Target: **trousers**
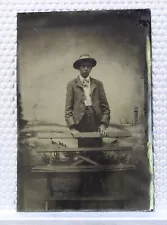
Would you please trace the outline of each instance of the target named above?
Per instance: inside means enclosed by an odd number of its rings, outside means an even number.
[[[87,173],[82,173],[81,178],[81,184],[80,191],[81,195],[85,196],[94,194],[97,192],[101,192],[102,190],[101,183],[100,181],[101,177],[100,173],[94,172],[95,173],[91,172]],[[100,125],[97,120],[95,111],[94,111],[93,107],[89,106],[88,105],[85,109],[85,113],[81,121],[76,127],[76,129],[80,132],[97,132]],[[91,148],[92,147],[101,147],[102,145],[102,138],[79,138],[78,141],[78,147],[80,148],[87,147]],[[86,151],[81,153],[83,154],[83,155],[95,161],[100,163],[103,159],[104,155],[103,156],[103,152],[98,152]]]
[[[97,132],[100,125],[96,117],[96,114],[93,108],[94,107],[88,106],[85,109],[85,113],[82,119],[78,125],[77,125],[76,129],[80,132]],[[100,147],[102,144],[102,139],[100,138],[81,138],[79,139],[78,140],[78,147]]]

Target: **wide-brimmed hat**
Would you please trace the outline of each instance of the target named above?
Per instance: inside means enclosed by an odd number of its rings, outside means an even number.
[[[82,61],[90,61],[92,65],[92,67],[96,66],[97,63],[95,59],[91,57],[87,54],[84,54],[80,56],[79,59],[74,62],[73,67],[76,69],[78,69]]]

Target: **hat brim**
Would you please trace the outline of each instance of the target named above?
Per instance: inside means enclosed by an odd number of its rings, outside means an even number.
[[[73,65],[74,68],[77,69],[80,67],[81,62],[86,61],[90,61],[92,65],[92,67],[95,67],[97,63],[97,61],[95,59],[91,58],[86,58],[84,59],[80,59],[75,61]]]

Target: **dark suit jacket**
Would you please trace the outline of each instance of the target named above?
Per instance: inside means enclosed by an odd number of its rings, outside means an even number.
[[[65,117],[68,127],[79,124],[85,112],[85,108],[84,99],[85,97],[83,88],[79,77],[77,77],[77,78],[69,82],[67,86],[66,100],[65,113]],[[92,105],[94,109],[95,110],[99,125],[102,123],[105,123],[107,127],[108,126],[110,119],[110,111],[108,102],[106,98],[106,96],[102,82],[92,78],[90,78],[91,91]]]

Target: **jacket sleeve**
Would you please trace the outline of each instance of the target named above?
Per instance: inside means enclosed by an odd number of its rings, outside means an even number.
[[[110,120],[110,110],[108,102],[106,96],[103,84],[100,82],[99,86],[100,96],[100,104],[102,113],[101,122],[102,123],[103,123],[108,127]]]
[[[73,110],[74,96],[73,89],[71,81],[70,84],[69,82],[67,86],[66,97],[65,113],[65,119],[68,126],[70,128],[75,125],[74,123],[73,114]]]

